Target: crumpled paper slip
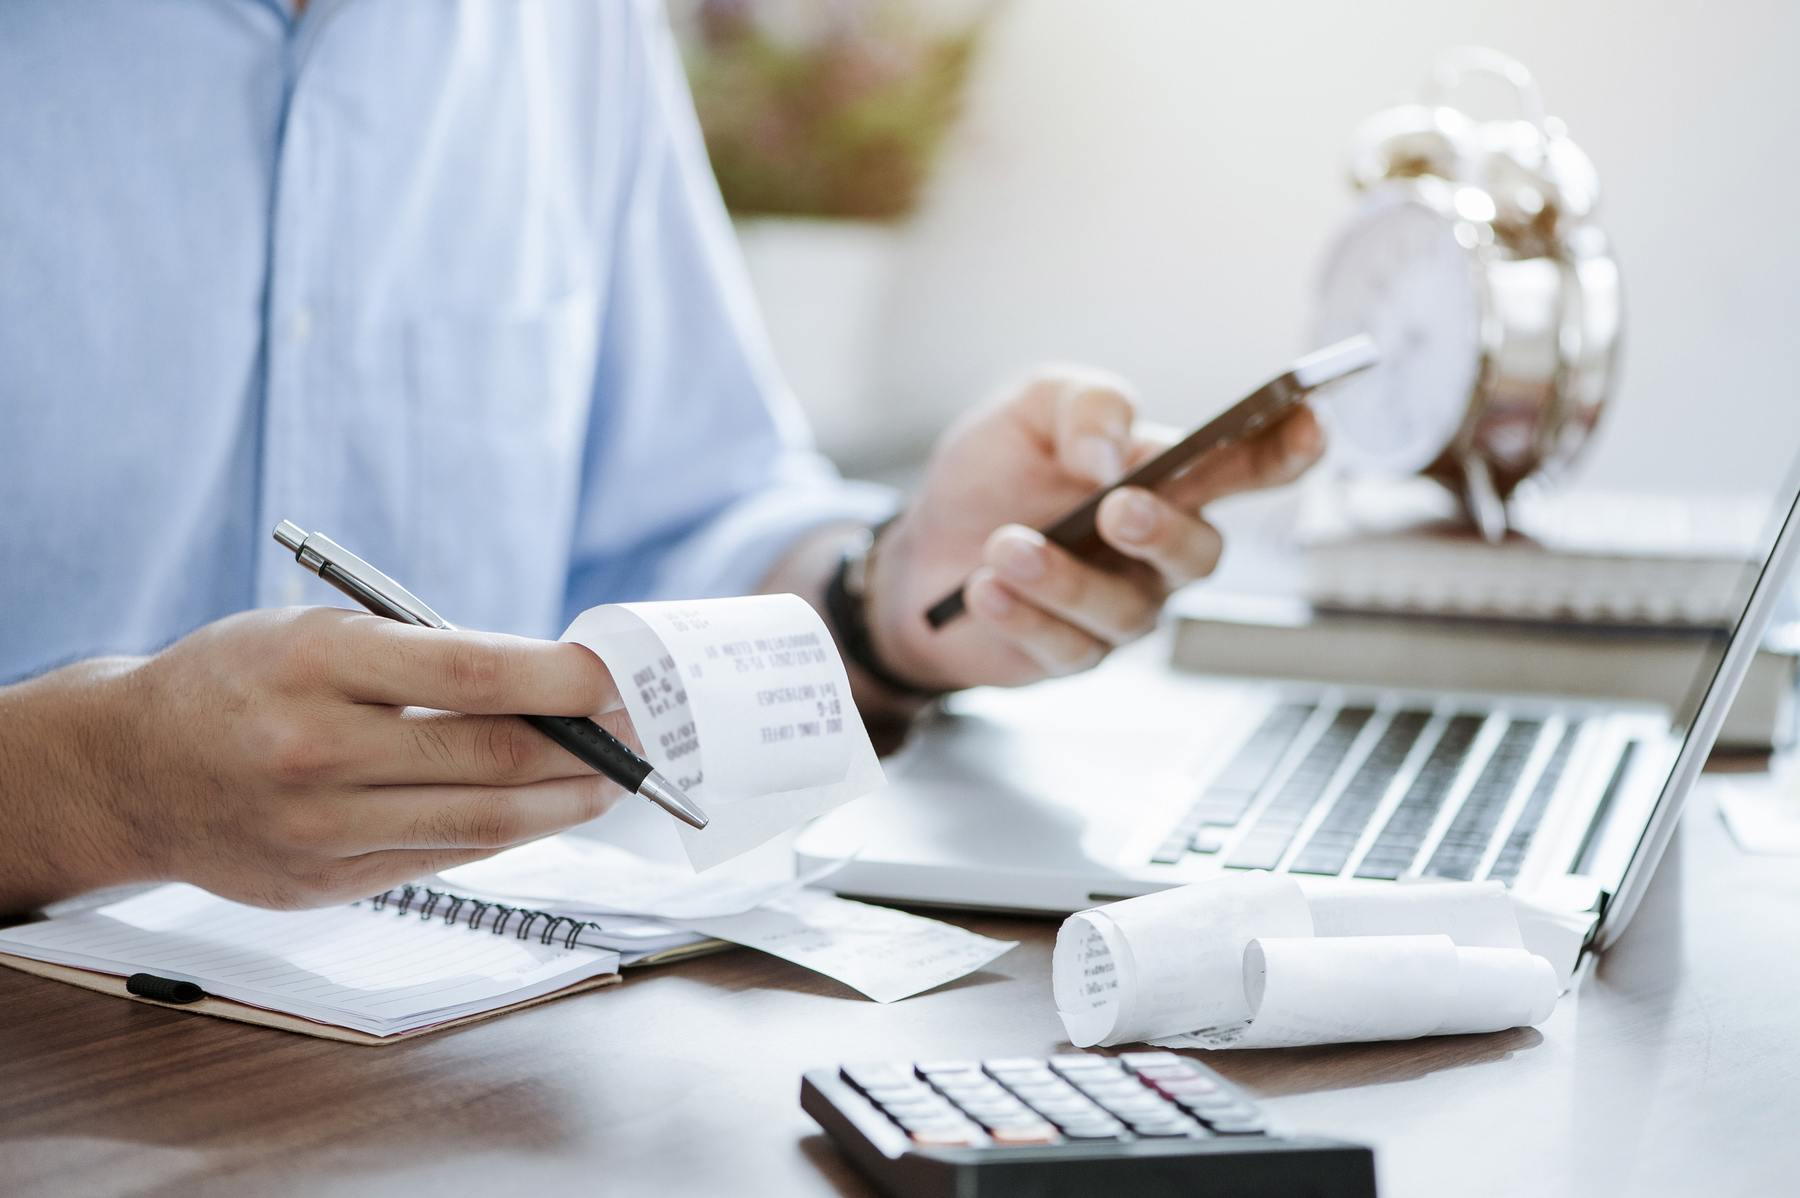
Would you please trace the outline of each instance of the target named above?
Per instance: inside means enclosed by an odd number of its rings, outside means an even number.
[[[439,875],[447,885],[461,892],[535,906],[570,915],[635,915],[676,923],[686,920],[740,914],[817,882],[847,865],[850,859],[831,862],[802,875],[774,877],[737,876],[742,859],[698,875],[677,864],[653,861],[610,843],[561,834],[510,849],[491,857],[444,871]]]
[[[812,606],[792,594],[689,601],[617,604],[589,609],[576,618],[561,639],[584,645],[607,663],[650,762],[694,799],[711,819],[706,829],[677,828],[689,861],[696,870],[715,866],[883,784],[885,778],[853,699],[846,670],[828,631]]]
[[[1070,1041],[1079,1047],[1144,1041],[1172,1047],[1276,1047],[1490,1031],[1542,1022],[1553,1009],[1561,984],[1550,962],[1524,948],[1513,902],[1498,883],[1304,887],[1291,877],[1254,873],[1225,876],[1075,914],[1060,929],[1053,956],[1053,993]]]

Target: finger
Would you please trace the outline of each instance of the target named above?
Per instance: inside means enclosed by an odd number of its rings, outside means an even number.
[[[981,567],[972,574],[965,590],[971,612],[989,631],[1030,660],[1041,674],[1055,676],[1070,674],[1093,666],[1104,656],[1107,647],[1094,636],[1038,608],[1010,590],[989,568]]]
[[[1100,376],[1082,376],[1065,381],[1057,404],[1054,433],[1055,452],[1060,465],[1073,476],[1100,484],[1111,483],[1124,472],[1127,451],[1131,448],[1130,437],[1134,406],[1120,383]]]
[[[1033,530],[1012,524],[994,532],[985,546],[984,559],[1011,591],[1039,608],[1112,646],[1141,635],[1153,625],[1162,596],[1144,584],[1146,579],[1108,571],[1082,561]]]
[[[619,707],[618,694],[610,673],[594,654],[579,645],[492,633],[428,629],[355,613],[335,613],[345,618],[311,634],[321,637],[324,648],[319,651],[328,680],[349,697],[362,702],[421,707],[470,714],[506,714],[589,715]]]
[[[618,786],[591,772],[582,777],[555,779],[517,787],[450,787],[416,786],[372,788],[354,807],[345,836],[363,852],[382,849],[498,849],[547,836],[599,817],[624,794]]]
[[[350,762],[357,781],[375,785],[450,783],[489,786],[518,785],[558,778],[592,775],[593,768],[517,716],[473,716],[417,709],[352,707],[350,711],[364,713],[340,730],[334,752],[340,761]],[[628,716],[619,709],[596,717],[601,726],[629,743],[634,740]]]
[[[1168,590],[1213,573],[1224,549],[1221,535],[1213,526],[1144,489],[1127,486],[1108,495],[1101,504],[1096,519],[1102,538],[1116,550],[1155,569]]]
[[[1281,485],[1293,481],[1319,460],[1324,450],[1324,435],[1311,409],[1302,407],[1275,425],[1246,440],[1221,447],[1203,457],[1171,483],[1159,489],[1162,495],[1177,506],[1193,511],[1228,495]]]

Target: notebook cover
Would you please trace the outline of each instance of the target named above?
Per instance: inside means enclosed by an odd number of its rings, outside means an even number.
[[[552,993],[436,1024],[383,1037],[341,1026],[316,1022],[290,1014],[211,996],[189,1004],[168,1004],[130,994],[125,987],[125,977],[44,962],[0,952],[0,965],[30,974],[64,982],[160,1008],[204,1014],[235,1021],[359,1045],[386,1045],[483,1020],[492,1016],[524,1008],[602,986],[617,984],[621,977],[616,973],[585,979]]]

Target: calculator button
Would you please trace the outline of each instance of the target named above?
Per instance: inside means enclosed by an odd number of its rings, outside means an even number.
[[[977,1125],[955,1112],[943,1111],[903,1116],[897,1119],[901,1126],[910,1132],[935,1129],[976,1129]]]
[[[1160,1101],[1153,1104],[1143,1104],[1136,1102],[1119,1101],[1105,1104],[1105,1109],[1111,1114],[1124,1120],[1167,1117],[1171,1109]]]
[[[1168,1120],[1144,1120],[1129,1123],[1132,1133],[1143,1138],[1189,1138],[1195,1131],[1199,1130],[1197,1125],[1185,1120],[1174,1121]]]
[[[917,1073],[921,1076],[936,1080],[941,1076],[955,1074],[979,1074],[981,1066],[979,1062],[971,1060],[938,1060],[918,1062],[915,1067]]]
[[[1016,1101],[1003,1101],[993,1100],[978,1103],[972,1102],[958,1104],[961,1109],[968,1115],[986,1124],[992,1121],[1032,1116],[1032,1109]]]
[[[1266,1134],[1266,1128],[1258,1121],[1250,1120],[1246,1121],[1213,1122],[1209,1126],[1210,1131],[1216,1135],[1257,1135]]]
[[[1060,1142],[1061,1138],[1056,1128],[1042,1121],[1032,1124],[992,1129],[989,1134],[994,1144],[1005,1146],[1029,1146],[1054,1144]]]
[[[989,1075],[999,1082],[1016,1089],[1022,1086],[1049,1084],[1062,1084],[1055,1074],[1045,1067],[1039,1066],[1029,1069],[989,1070]]]
[[[1050,1057],[1048,1063],[1051,1068],[1059,1072],[1070,1070],[1099,1070],[1116,1071],[1121,1067],[1111,1058],[1095,1054],[1075,1053],[1073,1054],[1060,1054]]]
[[[934,1078],[933,1083],[939,1091],[957,1098],[1004,1095],[1007,1091],[1001,1085],[981,1074],[961,1075],[957,1074]]]
[[[895,1087],[913,1083],[914,1079],[910,1070],[904,1071],[894,1065],[883,1063],[844,1065],[840,1073],[855,1086],[866,1093],[872,1087]]]
[[[1224,1088],[1217,1082],[1212,1079],[1201,1076],[1173,1079],[1156,1079],[1151,1083],[1156,1090],[1172,1098],[1195,1098],[1224,1094]]]
[[[1140,1078],[1146,1081],[1172,1080],[1199,1077],[1203,1077],[1202,1070],[1191,1064],[1183,1061],[1170,1064],[1141,1067],[1135,1071]]]
[[[1089,1142],[1098,1141],[1117,1141],[1123,1133],[1123,1128],[1116,1123],[1093,1123],[1065,1124],[1060,1128],[1064,1140]]]
[[[912,1140],[922,1146],[935,1147],[969,1147],[980,1146],[988,1142],[986,1136],[976,1127],[970,1125],[963,1127],[936,1127],[909,1131]]]
[[[1032,1108],[1051,1118],[1096,1114],[1102,1109],[1089,1100],[1079,1095],[1073,1095],[1066,1098],[1050,1099],[1032,1103]]]
[[[1084,1094],[1095,1101],[1104,1102],[1114,1099],[1134,1097],[1146,1093],[1145,1087],[1134,1081],[1110,1080],[1101,1082],[1078,1081],[1076,1087]]]
[[[983,1061],[984,1068],[990,1073],[1011,1071],[1045,1069],[1045,1062],[1040,1058],[993,1058]]]
[[[1196,1109],[1190,1109],[1193,1115],[1214,1126],[1224,1123],[1251,1122],[1259,1122],[1259,1113],[1255,1108],[1240,1102],[1235,1102],[1229,1105]]]
[[[866,1088],[863,1092],[874,1102],[884,1105],[896,1102],[914,1101],[935,1096],[934,1091],[924,1085],[915,1083],[910,1085],[892,1086],[874,1086]]]
[[[1220,1111],[1232,1109],[1252,1109],[1252,1105],[1235,1094],[1220,1090],[1215,1092],[1199,1094],[1180,1094],[1177,1099],[1180,1105],[1196,1111]]]
[[[944,1103],[910,1103],[886,1104],[883,1109],[889,1116],[905,1125],[911,1120],[925,1120],[949,1118],[960,1118],[954,1108]]]

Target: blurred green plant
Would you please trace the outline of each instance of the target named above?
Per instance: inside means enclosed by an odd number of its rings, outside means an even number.
[[[969,65],[989,4],[897,0],[691,0],[674,6],[691,87],[712,165],[729,208],[736,213],[894,220],[912,212],[947,131],[959,113]]]

